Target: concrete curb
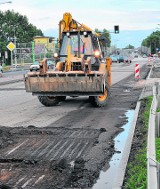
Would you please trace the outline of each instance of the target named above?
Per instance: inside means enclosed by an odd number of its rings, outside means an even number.
[[[112,189],[121,189],[123,185],[124,178],[129,157],[131,148],[133,138],[136,125],[141,103],[141,101],[138,101],[136,107],[133,120],[131,124],[131,126],[129,130],[129,131],[124,150],[122,156],[118,169]]]

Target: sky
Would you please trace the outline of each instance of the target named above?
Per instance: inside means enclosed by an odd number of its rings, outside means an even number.
[[[10,0],[13,2],[9,4],[1,4],[9,0],[0,0],[0,10],[3,11],[10,10],[14,10],[14,12],[18,12],[22,15],[26,15],[30,23],[34,25],[39,29],[41,29],[45,36],[50,36],[57,37],[58,31],[58,24],[62,17],[65,12],[70,12],[75,20],[86,25],[94,30],[96,27],[100,30],[106,29],[111,33],[111,37],[112,45],[115,45],[120,48],[125,47],[130,44],[136,47],[139,47],[143,39],[150,35],[153,31],[160,30],[160,11],[160,0],[89,0],[37,0]],[[119,25],[120,33],[116,34],[112,33],[114,30],[114,25]]]

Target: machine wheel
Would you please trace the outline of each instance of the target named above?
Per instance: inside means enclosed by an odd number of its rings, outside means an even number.
[[[39,101],[45,106],[49,107],[50,106],[54,106],[58,104],[61,100],[58,96],[38,96]]]
[[[59,96],[60,101],[65,101],[66,100],[66,96]]]
[[[89,99],[92,105],[96,106],[97,107],[103,107],[107,104],[109,95],[109,89],[107,85],[105,86],[104,95],[100,96],[90,96]]]

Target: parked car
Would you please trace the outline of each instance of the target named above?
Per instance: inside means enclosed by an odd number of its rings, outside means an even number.
[[[31,73],[33,71],[38,71],[40,68],[39,63],[40,62],[36,61],[32,64],[31,64],[30,69]]]
[[[147,55],[145,54],[141,57],[146,58],[147,58]]]

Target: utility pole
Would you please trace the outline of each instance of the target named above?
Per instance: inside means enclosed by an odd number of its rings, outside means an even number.
[[[16,43],[16,39],[15,30],[15,26],[14,28],[14,42],[15,48],[14,52],[15,56],[15,68],[17,68],[17,56]]]

